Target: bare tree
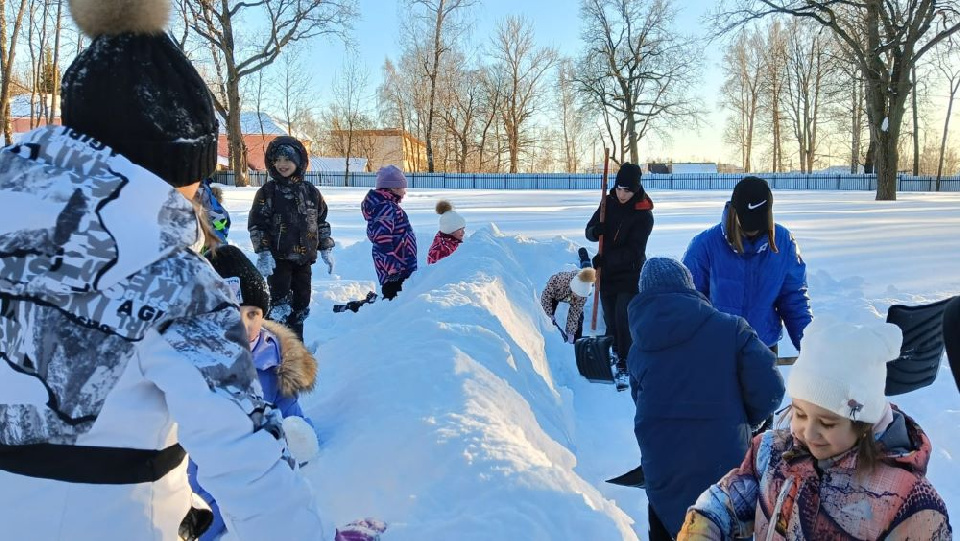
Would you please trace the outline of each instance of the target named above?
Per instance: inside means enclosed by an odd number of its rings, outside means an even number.
[[[214,56],[222,60],[225,96],[225,102],[218,103],[218,110],[225,112],[231,164],[238,187],[246,185],[246,159],[240,124],[241,106],[240,84],[243,78],[259,71],[274,62],[284,48],[291,44],[321,35],[334,35],[345,39],[355,13],[354,0],[261,0],[253,3],[240,0],[177,0],[181,13],[187,13],[190,31],[209,44]],[[249,33],[241,32],[237,25],[244,20],[257,19],[259,31]]]
[[[377,90],[377,104],[380,121],[385,126],[398,128],[404,131],[409,131],[408,123],[411,116],[410,107],[407,102],[402,79],[393,62],[389,58],[384,61],[382,69],[382,81]]]
[[[789,100],[788,110],[797,144],[801,172],[812,172],[816,158],[818,143],[818,129],[827,92],[825,88],[827,74],[832,68],[830,61],[829,36],[823,36],[822,27],[813,26],[801,20],[793,20],[788,28],[787,85],[787,93]]]
[[[424,138],[426,143],[427,168],[430,173],[435,170],[433,129],[436,115],[437,82],[444,54],[449,51],[468,28],[463,19],[463,12],[476,4],[478,0],[404,0],[410,23],[407,29],[408,46],[416,52],[418,72],[425,77],[428,88],[427,108],[425,114]]]
[[[477,170],[481,172],[500,171],[501,148],[499,135],[500,129],[501,108],[505,98],[505,89],[506,83],[504,74],[488,66],[480,69],[481,83],[480,110],[478,114],[481,120],[479,139],[477,143]],[[493,153],[496,158],[496,166],[490,167],[484,157],[491,140],[496,145]]]
[[[345,157],[344,178],[344,187],[349,185],[350,159],[357,155],[356,148],[360,146],[361,141],[365,144],[369,144],[369,139],[357,137],[357,131],[371,127],[369,117],[365,112],[365,104],[368,98],[365,94],[368,83],[368,72],[356,57],[351,57],[334,77],[332,85],[332,99],[326,115],[327,123],[330,128],[331,148]]]
[[[752,30],[740,33],[727,49],[724,56],[723,68],[725,79],[721,91],[723,104],[733,110],[735,115],[728,124],[726,140],[739,147],[744,171],[752,171],[752,154],[756,121],[760,103],[761,84],[765,66],[763,37],[758,31]]]
[[[769,117],[764,121],[768,126],[771,139],[771,171],[780,172],[785,170],[783,143],[784,135],[783,121],[784,93],[786,85],[787,47],[787,36],[780,21],[775,20],[767,29],[766,41],[763,49],[765,69],[762,85],[763,90],[762,97],[762,105],[769,113]]]
[[[467,60],[461,55],[457,55],[454,59],[453,65],[443,73],[443,88],[447,90],[442,101],[446,104],[442,115],[445,131],[451,139],[449,150],[453,157],[456,171],[463,173],[467,171],[469,157],[474,146],[474,139],[478,121],[482,91],[482,73],[476,69],[464,69]]]
[[[577,173],[580,168],[580,156],[582,152],[582,141],[587,123],[587,108],[583,107],[579,102],[575,79],[575,69],[573,61],[568,58],[563,58],[559,63],[557,68],[555,90],[561,125],[560,140],[564,166],[563,171],[570,173]]]
[[[556,53],[553,49],[535,46],[533,30],[529,20],[515,16],[511,16],[499,22],[493,40],[491,54],[494,63],[493,69],[502,72],[505,81],[503,106],[501,111],[509,153],[509,173],[519,172],[519,156],[532,142],[525,128],[541,104],[542,86],[545,76],[552,68],[556,60]]]
[[[784,14],[808,19],[828,29],[847,49],[860,66],[866,81],[867,116],[877,169],[877,200],[896,200],[896,175],[899,163],[898,143],[906,104],[911,89],[911,70],[920,58],[939,43],[960,29],[960,0],[912,0],[908,2],[889,0],[864,0],[857,2],[840,2],[832,0],[723,0],[713,17],[719,32],[723,33],[755,19],[775,14]]]
[[[943,172],[946,146],[954,100],[960,88],[960,51],[960,44],[954,35],[945,42],[937,58],[937,67],[945,77],[948,84],[948,104],[944,122],[940,147],[938,155],[936,178],[936,191],[940,191],[941,176]]]
[[[303,64],[301,60],[301,48],[290,48],[281,55],[277,68],[275,90],[278,96],[279,112],[283,114],[285,120],[287,133],[294,133],[294,118],[298,112],[309,107],[308,102],[312,87],[312,78],[311,73]]]
[[[630,161],[639,162],[638,143],[649,131],[684,120],[696,124],[700,118],[700,104],[689,94],[696,87],[694,76],[701,71],[699,63],[703,57],[697,43],[691,38],[685,37],[674,27],[675,11],[671,0],[581,0],[582,38],[587,45],[580,58],[578,81],[582,94],[603,112],[608,132],[613,140],[613,124],[619,124],[621,135],[625,132]],[[614,161],[622,162],[625,156],[622,145],[620,157]]]

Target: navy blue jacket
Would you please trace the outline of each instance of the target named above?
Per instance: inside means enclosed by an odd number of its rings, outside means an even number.
[[[707,296],[717,309],[727,313],[744,317],[767,347],[779,343],[784,323],[794,347],[799,351],[803,331],[812,319],[810,300],[807,294],[806,267],[796,242],[789,230],[779,224],[775,225],[775,240],[779,253],[771,252],[766,235],[753,240],[743,239],[744,254],[738,254],[726,239],[722,220],[720,224],[704,231],[692,239],[682,260],[692,273],[697,290]]]
[[[704,490],[742,462],[750,442],[751,426],[757,426],[776,410],[784,394],[784,383],[775,365],[776,357],[743,319],[718,311],[699,293],[691,289],[679,288],[671,291],[642,291],[629,303],[628,314],[633,342],[627,360],[629,373],[637,385],[635,431],[642,455],[641,461],[646,479],[648,500],[667,529],[675,535],[679,532],[687,509]]]

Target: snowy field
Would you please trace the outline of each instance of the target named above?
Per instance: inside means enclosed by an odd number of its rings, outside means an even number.
[[[359,206],[366,189],[324,188],[336,249],[336,269],[331,277],[321,261],[314,268],[312,313],[306,323],[307,344],[318,348],[321,373],[317,390],[300,400],[324,439],[320,458],[304,469],[317,493],[328,528],[366,515],[381,518],[390,525],[385,540],[602,540],[647,538],[646,501],[643,490],[612,486],[602,481],[639,464],[629,393],[616,393],[612,386],[589,383],[577,375],[572,347],[564,343],[540,307],[537,296],[552,272],[574,268],[577,247],[597,248],[583,238],[583,227],[600,200],[598,191],[409,191],[404,203],[418,236],[421,266],[394,302],[379,301],[354,313],[333,314],[331,304],[361,298],[377,284]],[[960,194],[900,194],[897,202],[875,202],[873,192],[779,192],[775,192],[775,220],[793,230],[808,266],[808,279],[815,315],[829,313],[852,321],[883,317],[889,304],[925,303],[960,293]],[[956,530],[960,515],[960,397],[945,362],[934,385],[893,400],[925,428],[935,447],[928,476],[946,501]],[[656,221],[647,255],[680,257],[692,235],[718,222],[727,191],[651,191]],[[433,206],[439,198],[449,199],[468,222],[466,241],[453,256],[427,268],[425,255],[438,226]],[[253,255],[245,223],[255,188],[225,188],[225,204],[232,216],[231,241]],[[793,349],[781,342],[781,355]]]

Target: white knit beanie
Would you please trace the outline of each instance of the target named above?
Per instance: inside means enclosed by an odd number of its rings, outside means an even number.
[[[570,282],[570,287],[573,294],[584,298],[588,297],[591,291],[591,285],[595,282],[596,272],[594,268],[584,268],[574,275]]]
[[[440,200],[436,206],[436,212],[440,215],[439,222],[439,231],[449,235],[466,226],[466,220],[453,210],[453,206],[445,200]]]
[[[862,325],[856,325],[827,316],[817,316],[805,330],[801,343],[801,352],[791,371],[786,390],[791,398],[805,400],[848,419],[875,424],[882,419],[887,403],[885,395],[886,363],[899,357],[903,334],[895,325],[879,322]]]

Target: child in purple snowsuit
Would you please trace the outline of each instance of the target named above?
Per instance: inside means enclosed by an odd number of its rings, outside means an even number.
[[[375,189],[369,191],[361,205],[362,214],[367,222],[367,236],[372,243],[372,256],[384,299],[392,300],[402,288],[402,284],[417,268],[417,247],[416,236],[405,211],[400,207],[400,203],[405,195],[407,186],[407,180],[402,171],[395,165],[388,165],[381,168],[377,173]]]

